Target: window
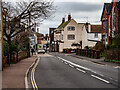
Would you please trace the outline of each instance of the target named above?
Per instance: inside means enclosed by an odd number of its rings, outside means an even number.
[[[74,31],[75,29],[75,27],[73,26],[69,26],[67,29],[70,31]]]
[[[110,31],[111,29],[110,24],[111,26],[110,21],[111,17],[109,15],[109,37],[110,35]]]
[[[105,21],[103,21],[103,30],[105,30]]]
[[[95,33],[95,38],[98,38],[98,33]]]
[[[105,44],[105,35],[103,35],[103,44]]]
[[[74,40],[75,39],[75,35],[68,35],[68,40]]]
[[[62,41],[63,39],[63,34],[62,36]]]
[[[112,35],[114,38],[115,32],[114,34],[115,30],[115,28],[116,20],[115,22],[116,17],[115,19],[116,16],[115,7],[113,7],[112,14]]]

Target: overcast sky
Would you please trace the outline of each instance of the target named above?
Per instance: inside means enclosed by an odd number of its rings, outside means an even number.
[[[60,26],[62,18],[65,17],[66,21],[67,19],[68,14],[71,14],[72,18],[78,22],[79,23],[83,22],[87,22],[87,21],[93,24],[100,24],[100,20],[103,8],[104,2],[111,2],[111,0],[54,0],[54,5],[57,6],[56,14],[55,12],[49,19],[44,21],[40,26],[40,32],[45,34],[49,32],[49,27],[53,27],[54,28],[58,27],[59,24]],[[87,18],[88,16],[88,20]]]
[[[83,22],[87,22],[87,21],[91,23],[92,24],[100,24],[100,19],[102,14],[103,6],[105,2],[109,3],[113,0],[54,0],[54,5],[56,8],[56,13],[52,13],[54,14],[48,19],[42,22],[43,23],[39,25],[40,29],[40,33],[44,33],[45,34],[49,32],[49,27],[57,28],[61,23],[62,21],[62,19],[64,16],[67,21],[68,14],[71,14],[72,18],[78,22],[79,23]],[[17,1],[22,1],[20,0],[4,0],[7,1],[12,1],[16,2]],[[88,20],[87,18],[88,16]]]

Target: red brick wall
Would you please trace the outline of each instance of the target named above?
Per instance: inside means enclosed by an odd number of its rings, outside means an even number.
[[[117,33],[120,32],[119,27],[120,29],[120,25],[119,22],[120,24],[120,19],[117,18],[120,18],[120,11],[118,12],[115,1],[113,1],[112,10],[111,8],[110,15],[107,16],[106,14],[106,10],[104,10],[103,14],[103,18],[101,19],[106,18],[107,18],[106,30],[104,31],[102,30],[102,37],[103,36],[103,34],[105,34],[105,36],[107,32],[107,39],[108,45],[109,43],[109,17],[111,17],[110,20],[110,29],[111,29],[110,33],[110,37],[112,37],[112,11],[114,6],[115,6],[116,18],[115,17],[116,21],[116,31]],[[102,21],[102,29],[103,29],[103,19]],[[102,38],[101,41],[102,43],[103,41],[103,37]]]

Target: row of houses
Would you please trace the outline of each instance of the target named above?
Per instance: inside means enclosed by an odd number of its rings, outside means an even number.
[[[30,44],[31,48],[37,49],[41,48],[45,48],[46,50],[46,46],[49,42],[49,38],[48,34],[45,34],[39,33],[39,28],[35,28],[37,29],[37,33],[36,31],[33,27],[32,31],[33,31],[31,36],[29,37],[30,39]]]
[[[86,46],[90,47],[94,47],[97,42],[101,42],[106,45],[109,44],[110,44],[110,40],[115,36],[115,34],[120,32],[120,0],[119,2],[115,2],[115,0],[111,0],[113,1],[110,3],[105,3],[104,5],[103,12],[101,16],[101,19],[102,25],[93,25],[87,22],[88,23],[78,23],[70,16],[72,15],[68,15],[68,20],[65,20],[65,18],[62,18],[62,21],[60,25],[56,28],[49,28],[50,40],[50,51],[64,52],[63,51],[63,49],[69,48],[73,49],[80,48],[84,49]]]

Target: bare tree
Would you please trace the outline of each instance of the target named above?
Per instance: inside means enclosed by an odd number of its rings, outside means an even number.
[[[13,39],[17,34],[29,29],[30,28],[35,25],[35,21],[37,21],[41,22],[49,17],[55,9],[53,7],[53,2],[49,1],[50,2],[46,2],[41,0],[42,1],[37,2],[33,1],[29,2],[17,2],[14,4],[9,2],[5,3],[7,2],[3,2],[3,15],[4,27],[3,25],[4,31],[4,40],[8,42],[8,44],[11,44],[12,37]]]
[[[34,26],[36,21],[41,22],[46,19],[50,17],[55,10],[53,6],[53,2],[51,1],[48,2],[44,0],[40,0],[39,2],[37,1],[23,2],[25,1],[21,2],[12,3],[10,2],[3,2],[2,5],[3,9],[2,7],[3,17],[3,32],[4,36],[3,38],[9,45],[10,46],[12,45],[12,41],[16,41],[19,44],[23,41],[19,42],[19,40],[25,40],[20,38],[23,37],[21,33],[26,33],[30,32],[31,28],[32,27]],[[10,49],[10,57],[11,55],[11,47]],[[27,35],[29,35],[28,33]]]

